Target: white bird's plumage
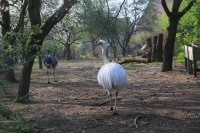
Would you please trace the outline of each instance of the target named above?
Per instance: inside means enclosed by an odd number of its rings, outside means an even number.
[[[104,64],[101,68],[98,73],[97,79],[99,84],[105,89],[107,90],[109,95],[110,95],[110,105],[112,110],[112,98],[111,91],[114,90],[116,91],[115,103],[115,107],[114,114],[116,114],[116,105],[118,92],[122,89],[123,89],[126,81],[126,72],[122,66],[120,64],[112,62],[110,64],[107,58],[106,53],[107,49],[110,44],[103,40],[99,40],[98,44],[101,48],[102,49],[102,53]]]
[[[126,80],[126,73],[122,66],[118,64],[113,62],[114,63],[110,63],[103,65],[99,71],[98,76],[98,83],[103,86],[103,88],[107,89],[109,92],[109,90],[114,89],[118,91],[124,87]]]

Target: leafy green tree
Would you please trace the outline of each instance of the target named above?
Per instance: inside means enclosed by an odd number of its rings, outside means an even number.
[[[51,43],[45,46],[42,47],[44,47],[43,50],[45,52],[50,53],[56,55],[56,53],[58,50],[59,49],[62,47],[62,44],[58,42],[55,43]],[[44,45],[44,44],[43,43],[43,45]]]
[[[177,41],[183,44],[192,44],[199,43],[200,41],[200,31],[199,33],[200,25],[200,8],[199,4],[196,4],[181,18],[181,19],[178,26],[177,35]],[[184,6],[188,3],[184,2],[183,1],[183,6]],[[200,0],[197,0],[197,3],[199,3],[200,1]]]
[[[9,81],[10,82],[17,82],[17,81],[14,74],[14,62],[13,53],[15,49],[13,48],[15,47],[14,45],[16,40],[17,32],[18,34],[20,30],[23,25],[23,23],[26,13],[26,7],[28,3],[28,1],[27,0],[21,1],[18,2],[18,1],[11,3],[12,6],[13,4],[13,7],[18,7],[18,3],[22,4],[21,5],[18,10],[22,13],[20,15],[18,19],[19,20],[15,20],[15,24],[11,26],[11,19],[12,19],[10,14],[10,3],[6,0],[1,0],[0,4],[1,8],[1,13],[2,17],[0,23],[2,30],[1,34],[2,33],[4,44],[3,48],[4,50],[4,59],[2,63],[0,64],[5,64],[4,66],[3,66],[6,71],[5,80]],[[1,65],[1,69],[2,69],[2,65]]]
[[[171,13],[167,5],[165,0],[161,0],[161,3],[167,15],[169,22],[169,26],[167,28],[168,33],[166,41],[164,45],[163,52],[163,59],[162,70],[160,71],[171,71],[172,69],[173,56],[174,50],[175,41],[177,30],[178,25],[179,21],[183,16],[184,15],[188,12],[193,5],[196,0],[190,0],[186,6],[180,11],[180,7],[183,0],[174,0],[173,2],[172,9]]]
[[[195,4],[184,16],[180,19],[177,31],[176,39],[176,43],[174,55],[175,55],[175,60],[178,62],[184,62],[185,60],[184,45],[187,44],[199,44],[200,40],[199,41],[200,35],[199,31],[200,27],[200,9],[199,4]],[[183,5],[182,3],[181,7],[185,7],[187,3],[188,2],[183,2]],[[197,0],[197,3],[199,3],[200,1],[200,0]]]
[[[200,33],[198,32],[200,27],[200,7],[197,5],[199,4],[194,4],[190,10],[180,19],[177,29],[176,38],[176,43],[174,47],[174,51],[175,61],[180,62],[184,62],[184,45],[187,44],[194,44],[199,43]],[[169,22],[166,14],[162,14],[158,22],[158,24],[163,30],[167,31],[167,28],[169,24]],[[189,1],[183,1],[180,7],[180,10],[182,10],[187,6],[188,2]],[[171,11],[172,6],[170,3],[168,6]],[[198,0],[195,2],[199,3],[200,1]]]

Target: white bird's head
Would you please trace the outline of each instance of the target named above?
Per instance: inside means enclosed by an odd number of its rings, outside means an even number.
[[[99,40],[97,45],[101,47],[102,49],[107,50],[107,49],[110,44],[109,43],[103,40]]]

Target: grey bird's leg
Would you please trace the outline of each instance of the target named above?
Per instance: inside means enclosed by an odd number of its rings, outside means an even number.
[[[54,80],[54,82],[57,82],[55,78],[55,67],[53,70]]]
[[[48,68],[46,68],[46,73],[48,76],[48,84],[50,84],[49,79]]]

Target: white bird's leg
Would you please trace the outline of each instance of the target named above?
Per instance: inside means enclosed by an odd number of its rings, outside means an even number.
[[[114,115],[117,115],[116,108],[117,100],[118,92],[116,92],[115,102]]]
[[[109,90],[110,102],[110,110],[113,110],[112,103],[112,95]]]

